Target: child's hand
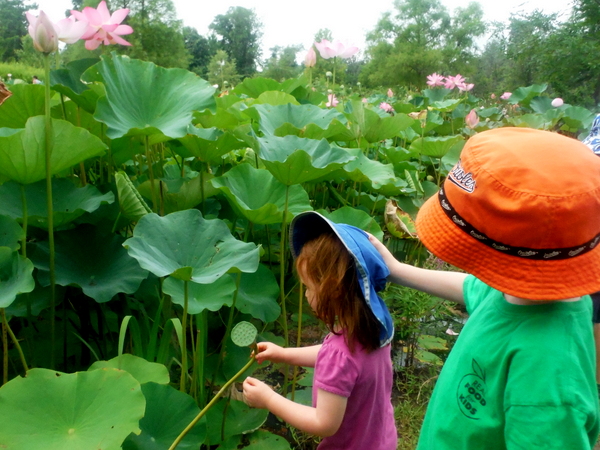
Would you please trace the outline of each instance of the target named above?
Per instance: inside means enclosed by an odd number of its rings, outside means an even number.
[[[392,254],[386,246],[380,241],[376,237],[367,232],[368,238],[371,243],[381,255],[385,262],[388,267],[396,260]]]
[[[269,400],[273,395],[277,395],[270,387],[261,381],[251,377],[247,377],[243,384],[243,388],[244,400],[247,405],[252,407],[266,409]]]
[[[260,365],[263,361],[280,362],[284,362],[284,348],[270,342],[259,342],[257,344],[258,354],[256,354],[256,360]]]

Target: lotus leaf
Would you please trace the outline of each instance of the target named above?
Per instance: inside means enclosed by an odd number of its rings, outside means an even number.
[[[248,436],[249,445],[243,448],[247,450],[288,450],[291,448],[289,442],[283,437],[264,430],[257,430]],[[296,391],[297,394],[300,391]]]
[[[518,104],[521,106],[528,108],[531,101],[542,93],[547,89],[547,84],[536,84],[526,87],[520,87],[513,91],[507,102],[511,104]]]
[[[563,120],[568,131],[574,132],[578,130],[588,129],[591,125],[595,115],[587,109],[582,107],[575,106],[571,106],[564,109],[563,112],[564,113]]]
[[[11,305],[18,294],[30,292],[35,288],[35,282],[32,275],[33,269],[33,265],[30,260],[13,251],[7,247],[0,247],[0,308],[5,308]],[[0,444],[1,442],[1,434],[0,436]]]
[[[98,209],[102,204],[110,204],[114,202],[114,195],[111,191],[103,195],[95,186],[76,187],[70,179],[52,179],[54,229],[67,225],[86,212],[92,212]],[[47,223],[46,181],[41,181],[24,186],[27,204],[28,225],[46,229]],[[23,210],[21,194],[21,186],[14,182],[8,182],[0,186],[0,201],[7,215],[22,222],[23,216]]]
[[[84,449],[107,450],[118,450],[126,437],[133,432],[139,432],[138,423],[144,414],[145,400],[139,384],[128,372],[112,369],[105,369],[68,374],[45,369],[31,369],[25,378],[17,377],[0,388],[0,448],[36,450],[80,450]]]
[[[331,145],[325,139],[315,140],[289,136],[281,137],[271,136],[257,139],[259,144],[259,156],[269,171],[282,183],[288,186],[301,183],[319,178],[341,167],[356,158],[345,150]]]
[[[188,128],[188,134],[179,140],[184,147],[177,147],[176,151],[184,157],[194,156],[202,161],[210,163],[219,163],[223,155],[233,150],[245,148],[246,144],[229,132],[223,132],[216,128],[203,129],[190,125]]]
[[[10,86],[10,91],[12,92],[12,96],[5,100],[0,107],[0,128],[25,128],[28,119],[34,116],[43,115],[45,111],[45,90],[44,86],[30,84],[16,84]]]
[[[132,221],[137,221],[145,215],[152,212],[125,172],[121,171],[115,174],[115,178],[118,194],[121,213],[128,219]]]
[[[27,293],[19,294],[10,306],[6,308],[6,316],[24,317],[28,317],[28,304],[30,309],[31,315],[37,316],[45,309],[51,307],[51,291],[50,287],[43,287],[38,284],[37,283],[33,291]],[[57,285],[56,292],[56,297],[61,298],[63,293],[62,290],[65,289]]]
[[[56,283],[64,286],[75,285],[81,287],[85,294],[100,303],[106,302],[119,293],[132,293],[136,291],[141,283],[148,275],[147,271],[141,268],[134,259],[130,257],[122,246],[124,240],[120,235],[106,234],[97,228],[89,225],[83,225],[73,230],[55,233],[55,249]],[[38,271],[38,279],[42,285],[49,285],[48,265],[49,257],[48,242],[42,242],[35,245],[34,250],[30,255]]]
[[[0,128],[0,173],[21,184],[29,184],[44,179],[46,175],[45,150],[45,117],[36,115],[28,120],[24,129],[13,130],[15,129]],[[74,126],[67,121],[52,119],[52,126],[53,136],[51,150],[51,163],[52,175],[61,172],[89,158],[98,156],[104,153],[106,146],[102,141],[85,130]]]
[[[214,88],[206,81],[192,73],[182,69],[165,69],[154,64],[114,54],[110,57],[103,57],[102,61],[88,69],[82,76],[84,82],[103,82],[106,88],[106,96],[99,99],[94,117],[107,125],[107,136],[112,139],[127,135],[152,135],[161,133],[170,138],[179,138],[186,135],[188,126],[192,121],[192,111],[200,111],[214,105]]]
[[[277,91],[281,89],[281,84],[273,79],[259,77],[251,78],[249,77],[244,79],[244,81],[236,86],[233,92],[238,95],[246,95],[252,98],[258,98],[259,95],[267,91]]]
[[[25,235],[24,231],[18,223],[10,217],[2,215],[0,215],[0,247],[8,247],[12,251],[17,251],[20,247],[20,242]],[[3,213],[7,213],[4,209],[5,204],[2,200],[1,194],[0,197],[0,204],[3,204]],[[0,185],[0,189],[4,186]]]
[[[394,172],[393,165],[389,164],[383,164],[377,161],[372,160],[366,157],[360,149],[347,149],[349,154],[356,156],[356,159],[343,166],[343,170],[348,173],[348,177],[355,182],[364,183],[371,183],[372,187],[376,190],[380,187],[387,184],[393,183],[396,177]]]
[[[170,275],[185,281],[192,281],[202,284],[208,284],[215,281],[228,271],[255,272],[258,266],[259,254],[256,244],[239,242],[232,236],[226,224],[220,219],[205,220],[199,210],[192,209],[173,213],[163,217],[153,214],[149,214],[141,218],[134,230],[133,236],[123,244],[131,256],[137,259],[141,266],[160,277]]]
[[[242,312],[250,315],[265,322],[273,322],[281,315],[281,309],[277,301],[279,294],[279,286],[272,271],[265,266],[261,264],[256,272],[248,274],[242,274],[236,302],[236,308]]]
[[[67,97],[77,105],[89,113],[93,115],[99,94],[81,81],[81,75],[90,67],[99,62],[98,58],[86,58],[69,62],[64,69],[53,70],[50,74],[50,82],[53,89]]]
[[[256,224],[266,224],[281,223],[285,206],[286,186],[275,179],[268,170],[254,168],[249,164],[241,164],[232,168],[222,176],[212,179],[213,186],[219,189],[226,195],[227,199],[234,208],[249,221]],[[286,222],[290,221],[297,214],[301,212],[311,210],[308,194],[300,185],[290,186]],[[255,188],[260,185],[260,189]]]
[[[231,306],[233,302],[233,297],[236,287],[235,281],[230,276],[224,276],[209,284],[202,284],[192,283],[188,285],[188,314],[198,314],[205,310],[217,311],[224,306]],[[184,306],[184,281],[171,277],[164,279],[163,288],[163,292],[171,297],[173,303]]]
[[[358,129],[357,137],[363,136],[369,143],[377,142],[399,136],[401,132],[405,130],[416,121],[405,114],[400,113],[393,116],[388,116],[386,112],[386,117],[381,117],[378,113],[366,108],[364,104],[360,101],[351,101],[351,111],[347,116],[349,121],[355,125]]]
[[[224,435],[225,439],[240,434],[245,434],[259,428],[266,420],[268,414],[268,410],[251,408],[244,403],[236,400],[223,399],[218,402],[207,412],[208,441],[212,446],[221,442],[221,429],[224,421]],[[227,403],[229,404],[227,408],[227,413],[224,417],[225,408]]]
[[[88,370],[89,371],[108,368],[112,368],[126,371],[130,374],[142,385],[151,382],[161,384],[168,384],[170,380],[168,370],[164,365],[148,361],[142,358],[126,353],[106,361],[97,361],[92,364]]]
[[[457,135],[452,136],[430,137],[419,138],[412,142],[411,149],[426,156],[437,158],[441,158],[448,153],[453,146],[464,140],[463,136]]]
[[[145,384],[141,388],[146,400],[146,412],[140,422],[141,434],[131,434],[123,444],[123,450],[163,450],[168,449],[178,436],[200,411],[192,397],[169,386],[150,382]],[[196,450],[200,448],[206,437],[206,419],[204,416],[187,434],[183,440],[177,445],[177,450]]]

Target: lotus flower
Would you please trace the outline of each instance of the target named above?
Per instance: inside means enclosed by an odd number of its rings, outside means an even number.
[[[97,9],[90,7],[85,7],[82,12],[71,10],[72,15],[77,19],[89,23],[86,31],[82,38],[87,41],[85,45],[87,50],[95,50],[102,42],[104,45],[117,44],[128,45],[132,45],[120,36],[130,34],[134,31],[129,25],[121,25],[121,23],[129,13],[129,9],[124,8],[116,11],[111,15],[104,0],[99,3]]]
[[[395,95],[394,94],[392,90],[390,89],[388,89],[387,94],[388,97],[391,98]]]
[[[510,92],[504,92],[500,97],[500,99],[504,100],[508,100],[511,97],[512,93]]]
[[[462,92],[467,92],[473,89],[474,85],[473,83],[468,84],[463,82],[456,85],[457,88]]]
[[[551,103],[552,106],[556,108],[562,106],[564,103],[565,102],[561,99],[563,98],[555,98]]]
[[[304,61],[304,63],[307,68],[314,67],[316,64],[316,53],[313,46],[312,45],[306,54]]]
[[[362,103],[363,103],[367,104],[368,102],[367,98],[362,97],[364,98],[362,98]]]
[[[379,105],[379,108],[389,113],[393,113],[394,111],[393,107],[389,103],[383,102],[382,101]]]
[[[492,100],[496,99],[496,96],[493,92],[490,96],[490,97]]]
[[[479,119],[475,109],[473,109],[466,115],[465,120],[466,126],[471,129],[473,129],[478,125],[479,121]]]
[[[445,82],[445,77],[436,73],[427,76],[427,85],[431,86],[432,87],[440,86],[444,86]]]
[[[326,107],[335,107],[340,103],[334,94],[329,94],[328,97],[328,102],[326,103]]]
[[[444,86],[448,89],[453,89],[458,86],[462,84],[464,84],[465,80],[460,74],[458,74],[454,77],[450,76],[446,77],[446,80]]]
[[[340,57],[344,59],[349,58],[355,54],[359,51],[358,47],[336,39],[332,43],[325,39],[323,39],[320,43],[315,42],[315,46],[319,51],[320,55],[325,59],[329,59],[335,57]]]
[[[84,33],[87,27],[87,22],[78,22],[73,17],[64,19],[54,24],[42,10],[37,17],[29,11],[25,13],[29,24],[28,31],[33,40],[33,44],[35,49],[43,53],[48,54],[58,50],[58,40],[70,44],[80,39]]]

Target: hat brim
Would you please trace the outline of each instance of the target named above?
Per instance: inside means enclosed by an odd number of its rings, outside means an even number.
[[[600,290],[600,246],[584,254],[568,259],[549,261],[529,260],[505,254],[493,249],[478,241],[453,224],[441,207],[437,194],[425,202],[417,215],[416,226],[418,237],[429,251],[444,261],[473,275],[492,287],[504,293],[525,299],[536,300],[557,300],[578,297]]]

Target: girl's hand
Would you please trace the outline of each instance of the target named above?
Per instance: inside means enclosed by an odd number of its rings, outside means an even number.
[[[282,362],[287,362],[283,359],[285,358],[285,349],[273,343],[269,342],[259,342],[257,344],[258,354],[256,354],[256,361],[260,364],[264,361],[269,361],[277,363]]]
[[[271,397],[277,394],[267,385],[261,381],[251,377],[247,377],[243,384],[243,388],[244,400],[247,405],[256,408],[268,409],[267,405]]]
[[[376,249],[380,254],[384,260],[384,261],[388,267],[394,263],[396,259],[385,245],[381,241],[371,234],[367,232],[368,238],[371,243]]]

